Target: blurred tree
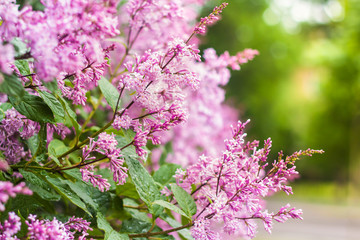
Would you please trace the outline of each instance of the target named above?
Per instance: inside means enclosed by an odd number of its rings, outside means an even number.
[[[360,56],[360,5],[358,0],[352,0],[339,2],[334,0],[310,1],[299,0],[295,1],[271,1],[261,0],[257,1],[237,0],[230,3],[228,8],[223,12],[223,19],[209,30],[206,40],[220,53],[227,49],[233,54],[247,46],[260,50],[260,55],[254,61],[244,66],[241,72],[233,72],[233,77],[227,88],[229,101],[233,99],[241,110],[241,119],[251,118],[253,127],[249,133],[250,137],[263,138],[272,137],[274,144],[272,159],[276,157],[276,152],[283,148],[289,153],[300,148],[320,148],[326,151],[324,155],[310,160],[299,162],[299,169],[303,177],[310,180],[335,180],[340,183],[347,183],[350,177],[352,181],[360,183],[360,118],[359,114]],[[289,11],[281,12],[273,6],[278,2],[283,2]]]

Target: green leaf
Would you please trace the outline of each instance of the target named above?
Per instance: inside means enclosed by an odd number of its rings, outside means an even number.
[[[174,177],[173,177],[175,173],[178,168],[181,168],[180,165],[174,164],[164,164],[156,171],[153,177],[156,182],[160,183],[164,186],[170,183],[174,183],[176,182]]]
[[[96,211],[99,211],[99,206],[91,197],[88,191],[87,192],[87,188],[86,184],[84,184],[78,181],[76,182],[66,181],[66,184],[70,187],[73,192],[77,194],[84,202],[86,204]]]
[[[68,185],[87,205],[92,207],[96,212],[101,212],[105,213],[109,208],[111,204],[111,197],[109,192],[102,192],[98,189],[94,187],[91,183],[87,183],[83,181],[79,169],[72,169],[63,171],[64,175],[71,179],[71,181],[67,179],[63,181]]]
[[[186,213],[179,208],[173,204],[162,200],[157,200],[152,204],[156,204],[166,208],[177,213],[186,217],[190,219],[190,220],[192,219],[188,217]]]
[[[48,153],[50,158],[59,166],[61,166],[61,164],[57,156],[59,156],[65,152],[69,149],[64,143],[64,142],[57,139],[54,139],[49,143],[48,148]]]
[[[19,232],[18,231],[16,235],[18,238],[21,237],[23,238],[26,237],[27,231],[28,233],[28,228],[26,222],[26,220],[22,215],[19,209],[17,212],[17,214],[20,218],[21,222],[21,228]]]
[[[37,96],[32,95],[28,94],[23,95],[25,96],[19,97],[9,96],[9,99],[14,108],[20,113],[30,119],[37,122],[43,122],[52,123],[54,122],[54,118],[52,110],[51,110],[43,100],[43,99]]]
[[[17,54],[16,56],[18,56],[22,55],[26,53],[28,49],[26,44],[22,41],[21,40],[20,38],[13,38],[11,42],[11,43],[14,47],[15,50]]]
[[[112,85],[108,80],[103,77],[98,81],[98,82],[100,89],[111,108],[115,111],[117,102],[120,94],[119,93],[115,86]]]
[[[151,223],[151,219],[149,218],[147,213],[134,208],[128,208],[124,207],[125,210],[130,213],[133,218],[139,219],[143,221],[147,221],[147,222]],[[123,200],[123,204],[126,205],[137,207],[140,205],[135,201],[132,199],[126,198],[124,199]]]
[[[9,75],[3,74],[4,78],[3,82],[0,85],[0,92],[5,93],[10,96],[16,96],[21,97],[26,93],[24,88],[20,81],[19,80],[15,75]]]
[[[28,61],[24,60],[16,60],[15,63],[15,65],[19,70],[22,75],[27,75],[31,74],[31,71],[30,70]]]
[[[51,185],[53,189],[57,192],[65,199],[66,199],[85,211],[85,212],[91,216],[93,216],[92,215],[87,208],[85,203],[81,200],[73,190],[71,190],[69,186],[62,180],[60,175],[51,174],[44,171],[40,172],[44,179],[45,180]]]
[[[196,214],[197,210],[196,204],[194,200],[190,194],[188,193],[182,188],[175,184],[171,184],[171,189],[173,193],[175,198],[177,201],[179,205],[187,215],[187,216],[191,218],[192,216]]]
[[[153,179],[148,172],[140,163],[137,159],[131,157],[125,156],[125,159],[128,166],[130,175],[138,193],[140,197],[148,207],[150,212],[151,213],[156,216],[159,216],[164,209],[158,205],[152,205],[155,200],[161,200],[161,196],[160,192]]]
[[[43,180],[42,176],[40,175],[36,172],[30,172],[23,170],[25,169],[19,169],[20,173],[22,174],[25,179],[27,183],[27,185],[32,191],[37,193],[39,196],[45,200],[50,201],[59,201],[61,197],[60,196],[60,195],[55,192],[47,182]]]
[[[45,91],[40,91],[38,92],[40,96],[44,101],[50,108],[55,115],[60,121],[64,119],[65,115],[65,112],[63,107],[59,101],[54,95]]]
[[[183,226],[180,223],[168,216],[164,215],[160,217],[172,227],[175,228]],[[177,231],[180,235],[182,237],[188,240],[194,240],[194,239],[191,235],[191,233],[189,229],[182,229],[178,231]]]
[[[56,96],[65,110],[65,111],[69,117],[73,127],[74,127],[77,134],[81,132],[81,127],[78,123],[77,120],[77,116],[76,114],[71,108],[67,102],[61,95],[62,94],[56,94]]]
[[[151,223],[140,220],[140,219],[133,218],[128,220],[123,221],[122,227],[121,228],[121,232],[132,233],[144,233],[148,231],[150,229],[152,225]]]
[[[136,188],[134,184],[128,181],[126,181],[125,184],[121,185],[117,185],[116,188],[116,194],[119,196],[125,197],[129,197],[135,199],[139,199],[139,194],[137,192]]]
[[[56,139],[54,139],[49,143],[48,148],[48,152],[50,156],[54,156],[56,159],[56,156],[59,156],[67,151],[68,151],[69,147],[66,146],[63,141]]]
[[[118,131],[114,129],[110,129],[107,131],[106,132],[110,134],[113,133],[116,135],[115,138],[116,139],[118,143],[117,147],[120,148],[121,148],[132,142],[136,134],[133,130],[129,129],[128,130],[122,129]],[[125,155],[130,156],[134,158],[137,158],[138,156],[136,153],[135,147],[132,145],[122,150],[122,153]]]
[[[97,218],[97,224],[98,228],[105,231],[105,240],[128,240],[129,238],[127,234],[121,234],[115,231],[107,221],[103,215],[102,213],[98,212],[96,216]]]

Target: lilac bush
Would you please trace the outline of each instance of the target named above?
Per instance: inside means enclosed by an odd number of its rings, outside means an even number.
[[[323,151],[308,149],[286,157],[280,152],[278,159],[272,162],[268,158],[272,143],[268,138],[262,147],[258,141],[246,142],[244,129],[247,122],[237,121],[238,111],[225,103],[224,86],[229,82],[232,70],[236,70],[259,54],[258,50],[246,49],[232,57],[227,51],[219,55],[213,49],[199,50],[199,34],[206,34],[207,27],[220,19],[221,13],[228,4],[223,2],[207,16],[199,18],[199,10],[206,4],[206,0],[159,1],[145,0],[59,0],[29,1],[36,9],[27,3],[17,4],[11,0],[0,0],[0,212],[0,239],[115,239],[146,238],[221,239],[231,235],[247,239],[255,237],[257,224],[262,222],[266,230],[271,233],[273,221],[283,222],[290,218],[301,219],[301,210],[285,206],[274,212],[267,209],[264,198],[278,191],[293,194],[289,181],[299,174],[294,163],[302,156],[309,156]]]

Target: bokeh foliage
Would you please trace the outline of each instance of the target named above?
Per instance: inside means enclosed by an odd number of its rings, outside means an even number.
[[[302,148],[325,149],[325,154],[299,163],[298,168],[304,178],[310,180],[333,181],[340,183],[354,182],[359,184],[360,148],[359,89],[360,81],[360,0],[337,1],[342,6],[343,18],[319,23],[310,21],[299,22],[293,31],[286,30],[282,23],[265,22],[271,1],[261,0],[254,1],[244,0],[230,1],[229,7],[223,12],[223,19],[209,30],[204,48],[212,46],[220,53],[228,49],[232,55],[246,47],[258,49],[260,54],[254,61],[244,66],[241,71],[233,73],[232,79],[227,87],[228,101],[232,101],[240,110],[241,120],[252,119],[252,128],[249,133],[252,138],[265,139],[272,136],[274,148],[272,159],[276,159],[276,153],[282,149],[287,153]],[[318,4],[328,4],[332,1],[306,1]]]

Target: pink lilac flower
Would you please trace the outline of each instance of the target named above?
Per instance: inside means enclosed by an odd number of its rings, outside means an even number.
[[[194,31],[196,33],[200,34],[204,34],[206,31],[206,26],[214,24],[215,22],[219,20],[219,15],[222,11],[222,10],[229,4],[225,2],[221,4],[221,5],[214,8],[212,13],[211,13],[206,17],[201,19],[200,23],[197,25]]]
[[[5,118],[1,121],[0,128],[0,149],[5,156],[8,163],[13,164],[19,162],[23,158],[27,156],[28,154],[24,149],[22,145],[18,139],[18,135],[22,138],[27,139],[37,133],[40,129],[40,125],[36,122],[30,120],[25,117],[12,108],[5,112]]]
[[[120,130],[121,128],[128,129],[132,126],[132,119],[127,112],[128,111],[123,110],[119,111],[124,113],[121,116],[117,115],[112,125],[115,129]]]
[[[322,150],[309,150],[296,152],[292,155],[285,158],[280,154],[279,159],[273,163],[273,167],[269,170],[265,171],[267,165],[266,160],[271,148],[271,142],[269,139],[265,141],[264,148],[258,149],[258,141],[248,142],[245,141],[246,133],[243,131],[248,121],[244,123],[239,122],[235,127],[232,127],[232,138],[225,141],[225,150],[218,157],[210,157],[202,156],[197,163],[187,168],[186,174],[180,172],[175,175],[177,179],[178,184],[191,193],[194,183],[199,189],[192,194],[197,200],[199,212],[196,218],[195,225],[192,231],[194,236],[198,239],[210,239],[214,237],[214,233],[208,231],[207,226],[224,222],[223,231],[232,234],[239,234],[245,237],[254,238],[256,231],[256,226],[255,219],[259,219],[263,221],[266,230],[270,233],[273,220],[282,221],[292,218],[297,218],[301,219],[301,212],[293,208],[289,210],[287,205],[277,213],[269,213],[264,208],[261,199],[277,191],[284,191],[288,193],[293,193],[286,188],[288,180],[295,174],[298,174],[295,170],[294,162],[301,156],[308,156],[315,153],[322,153]]]
[[[4,211],[5,209],[5,205],[8,200],[10,197],[14,198],[17,194],[32,195],[32,191],[26,187],[24,182],[19,183],[18,185],[14,186],[13,183],[6,181],[0,181],[0,211]]]
[[[102,48],[101,41],[106,38],[114,36],[120,33],[117,27],[118,21],[115,15],[117,11],[115,1],[111,4],[107,2],[93,0],[89,1],[75,0],[77,1],[60,1],[49,0],[41,2],[45,7],[44,11],[33,11],[31,7],[25,6],[22,10],[18,10],[19,6],[10,1],[6,1],[6,3],[0,7],[0,16],[3,22],[0,28],[0,39],[10,41],[14,38],[24,42],[30,50],[25,55],[35,59],[34,63],[35,73],[39,78],[45,81],[50,81],[62,75],[66,78],[58,79],[58,84],[64,95],[72,100],[76,104],[85,104],[86,98],[85,93],[95,87],[98,81],[103,74],[107,63],[106,57],[110,48]],[[73,87],[64,86],[64,79],[72,78]],[[5,55],[3,56],[11,56],[11,52],[7,50]],[[1,62],[1,69],[3,69],[3,62]],[[1,51],[3,50],[5,46],[1,46]],[[7,61],[8,57],[2,61]]]
[[[87,239],[85,237],[89,235],[89,234],[86,232],[90,230],[90,231],[94,230],[90,227],[90,222],[88,222],[85,220],[81,218],[77,218],[73,216],[64,224],[66,229],[74,235],[77,232],[81,232],[81,234],[83,235],[79,236],[79,240]]]
[[[28,220],[25,221],[28,226],[28,234],[27,234],[29,239],[40,240],[48,240],[50,239],[57,240],[74,239],[70,236],[73,235],[66,229],[64,224],[55,218],[51,221],[46,219],[47,220],[40,220],[36,219],[36,215],[29,214]]]
[[[190,69],[196,71],[200,80],[199,88],[195,91],[188,89],[185,92],[186,96],[184,105],[185,109],[188,113],[189,117],[183,125],[175,127],[168,135],[167,139],[173,141],[173,145],[174,153],[168,156],[167,161],[186,165],[195,163],[202,154],[209,156],[215,156],[221,153],[223,144],[223,140],[230,137],[228,125],[236,123],[238,116],[237,110],[225,104],[225,92],[223,88],[230,80],[230,73],[229,66],[236,69],[240,69],[239,64],[244,64],[238,61],[236,56],[231,56],[226,52],[218,56],[214,49],[206,49],[203,55],[205,62],[195,62]],[[235,65],[239,67],[235,68]]]
[[[101,175],[95,175],[93,171],[94,171],[94,165],[87,165],[93,161],[97,161],[95,156],[91,156],[91,153],[96,152],[100,153],[104,155],[109,159],[110,163],[110,169],[113,174],[113,180],[119,184],[124,184],[128,175],[127,174],[127,168],[123,166],[124,160],[120,149],[117,148],[118,143],[115,138],[114,134],[108,134],[104,132],[99,135],[97,141],[90,138],[90,144],[82,148],[82,163],[85,165],[80,170],[83,180],[86,182],[90,181],[94,186],[94,187],[98,187],[101,191],[109,190],[110,185],[106,179],[103,179]]]
[[[14,235],[21,230],[21,222],[20,217],[19,217],[13,212],[9,212],[8,220],[5,220],[3,224],[0,223],[0,240],[12,240],[19,239],[15,236]]]
[[[11,74],[12,72],[12,70],[9,65],[14,63],[14,49],[12,45],[10,44],[2,45],[0,42],[0,57],[1,55],[0,64],[0,71],[1,71],[7,74]]]
[[[102,178],[102,176],[100,175],[95,175],[93,171],[94,171],[94,165],[87,165],[79,169],[82,176],[83,181],[88,182],[90,181],[91,184],[93,184],[93,186],[98,188],[100,191],[104,192],[105,190],[107,191],[109,190],[111,185],[110,184],[107,179]]]

